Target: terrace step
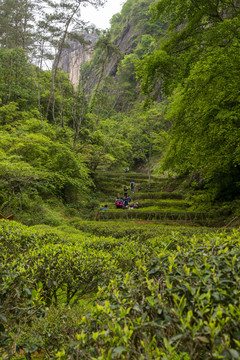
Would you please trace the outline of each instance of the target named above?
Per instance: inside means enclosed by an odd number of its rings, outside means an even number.
[[[118,178],[125,179],[131,181],[133,178],[135,182],[135,180],[142,179],[148,180],[148,175],[144,173],[138,173],[134,172],[126,173],[119,172],[101,171],[97,171],[95,175],[95,178],[103,178],[107,179],[114,178],[120,179]],[[164,178],[160,178],[156,176],[152,175],[151,178],[153,180],[160,180],[158,179],[165,181],[168,179]]]
[[[96,220],[99,221],[122,220],[126,221],[131,220],[138,220],[153,221],[162,222],[171,221],[185,223],[197,224],[206,225],[210,225],[211,220],[207,214],[198,212],[189,212],[167,211],[142,211],[134,209],[135,210],[107,211],[99,211],[96,216]]]
[[[138,199],[157,199],[161,200],[166,199],[183,200],[184,200],[184,195],[176,192],[151,192],[147,193],[143,192],[138,192],[137,195]]]
[[[107,211],[98,211],[95,218],[99,221],[109,221],[114,220],[129,221],[134,220],[158,222],[174,222],[188,224],[195,224],[208,225],[214,219],[210,219],[209,214],[190,211],[191,204],[186,201],[184,196],[182,193],[175,191],[163,191],[163,189],[168,189],[168,179],[152,176],[152,184],[149,188],[148,181],[148,175],[141,173],[117,173],[100,171],[95,174],[95,182],[97,190],[106,194],[103,201],[105,205],[110,202],[110,204]],[[130,183],[133,179],[135,183],[135,192],[129,194],[133,202],[139,201],[140,208],[132,210],[124,209],[116,209],[114,203],[114,197],[120,194],[120,197],[123,193],[123,186],[125,185],[130,188]]]

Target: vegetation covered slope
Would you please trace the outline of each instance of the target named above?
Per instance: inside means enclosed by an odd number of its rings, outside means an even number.
[[[130,157],[133,151],[130,138],[125,138],[125,125],[129,120],[124,118],[120,110],[124,108],[124,102],[118,103],[117,107],[111,103],[111,99],[99,88],[103,79],[101,64],[96,63],[96,68],[100,73],[98,81],[99,89],[94,89],[88,98],[80,86],[75,92],[66,75],[59,68],[59,60],[64,49],[72,39],[84,41],[79,35],[76,23],[79,12],[77,1],[69,1],[64,3],[38,4],[32,1],[20,1],[17,7],[13,2],[2,1],[0,5],[1,9],[0,64],[1,69],[0,86],[1,160],[1,212],[6,216],[13,212],[16,219],[29,223],[37,222],[58,223],[58,215],[70,215],[80,211],[88,200],[89,188],[93,185],[89,173],[103,164],[107,167],[112,164],[124,165],[130,162]],[[50,61],[52,59],[52,70],[45,70]],[[96,6],[101,5],[102,1],[93,1]],[[43,12],[39,13],[39,5],[42,5]],[[107,45],[103,40],[103,50]],[[85,31],[91,31],[85,25]],[[118,47],[111,46],[114,51]],[[141,18],[145,13],[140,13]]]
[[[110,40],[113,45],[121,42],[121,37],[117,35],[120,30],[123,37],[129,23],[133,37],[129,36],[128,43],[130,52],[120,54],[117,74],[109,74],[114,76],[114,85],[111,81],[112,76],[102,82],[101,92],[98,96],[107,104],[109,100],[109,110],[115,105],[124,115],[127,122],[123,122],[125,129],[121,131],[134,148],[134,152],[127,154],[130,163],[134,165],[146,161],[151,169],[152,156],[154,152],[162,157],[162,171],[166,170],[185,175],[191,174],[200,187],[207,189],[209,199],[218,199],[231,200],[239,196],[239,123],[238,102],[239,92],[238,88],[239,62],[238,52],[239,8],[238,3],[225,1],[196,2],[188,1],[173,1],[169,2],[162,0],[151,4],[141,1],[134,2],[128,1],[124,4],[122,11],[112,19],[112,26],[109,33],[105,35],[105,46]],[[102,64],[102,68],[106,69],[116,56],[109,52]],[[97,65],[97,59],[102,60],[100,48],[103,44],[104,36],[91,63]],[[142,107],[144,98],[140,97],[139,85],[147,97],[148,109]],[[83,84],[86,70],[91,64],[83,68]],[[103,114],[102,108],[98,106],[98,114]],[[146,12],[149,6],[152,17]],[[148,17],[140,16],[144,11]],[[126,94],[128,99],[123,101]]]
[[[239,9],[237,3],[225,1],[198,2],[180,1],[126,1],[120,13],[113,16],[110,30],[101,34],[91,61],[83,66],[81,79],[77,90],[73,89],[66,74],[59,69],[59,62],[64,49],[73,40],[84,41],[79,31],[94,31],[78,21],[79,3],[74,0],[63,3],[47,2],[48,10],[37,16],[38,3],[23,0],[17,8],[13,2],[1,1],[1,14],[0,55],[1,76],[0,80],[1,161],[1,211],[5,214],[23,211],[19,219],[23,217],[28,208],[30,213],[42,214],[36,221],[42,222],[57,209],[72,208],[68,215],[79,212],[89,200],[88,190],[92,185],[91,177],[97,169],[121,169],[127,165],[132,169],[144,168],[148,172],[149,180],[152,170],[162,175],[189,176],[191,187],[203,191],[200,201],[233,200],[239,198],[239,178],[238,49]],[[103,2],[95,0],[95,6],[101,6]],[[51,59],[52,70],[46,70]],[[55,223],[57,213],[49,222]],[[54,198],[50,207],[50,197]],[[34,211],[39,204],[39,211]]]
[[[25,52],[19,48],[9,50],[1,49],[0,61],[2,70],[0,82],[1,92],[0,123],[0,154],[1,158],[0,165],[1,182],[0,187],[0,194],[1,210],[6,216],[13,212],[16,218],[28,223],[35,222],[54,222],[55,215],[50,211],[53,206],[57,207],[64,203],[72,204],[72,208],[76,207],[78,202],[81,203],[81,198],[91,183],[88,176],[88,170],[81,157],[73,151],[71,129],[63,124],[58,126],[39,114],[37,98],[37,88],[33,82],[38,70],[28,63]],[[65,95],[70,96],[72,89],[65,75],[59,73],[59,83],[61,90],[65,87]],[[42,91],[47,91],[49,84],[48,73],[40,72]],[[10,83],[6,80],[12,79]]]
[[[166,1],[159,1],[151,7],[155,18],[164,19],[169,19],[169,37],[165,39],[164,43],[139,63],[138,73],[142,80],[142,89],[152,96],[157,95],[159,81],[162,81],[162,88],[170,101],[166,116],[173,124],[170,137],[170,143],[164,160],[165,168],[171,167],[178,172],[198,172],[212,189],[214,197],[224,197],[230,199],[239,194],[239,91],[238,87],[239,65],[239,2],[213,1],[206,2],[174,1],[170,3]]]
[[[150,176],[154,160],[161,158],[162,170],[170,168],[176,175],[189,173],[193,191],[201,187],[202,201],[237,197],[239,189],[238,47],[239,17],[238,2],[223,0],[200,1],[158,0],[152,3],[153,23],[148,12],[149,2],[128,0],[121,13],[113,19],[111,31],[100,38],[91,64],[86,64],[78,90],[74,90],[67,76],[58,67],[62,51],[69,40],[79,38],[79,30],[84,24],[79,21],[79,5],[90,2],[98,6],[104,2],[99,0],[69,0],[62,2],[4,1],[0,1],[0,139],[0,188],[1,210],[7,216],[11,210],[21,222],[38,225],[27,227],[20,223],[0,220],[0,356],[3,360],[40,358],[65,360],[160,359],[175,360],[236,359],[240,358],[240,336],[239,231],[194,227],[166,226],[119,221],[106,222],[82,221],[80,211],[93,199],[94,185],[92,181],[97,169],[123,169],[127,165],[132,169],[144,164]],[[131,53],[121,54],[115,41],[119,30],[124,29],[129,20],[132,24],[132,34],[137,29]],[[116,77],[106,76],[105,69],[114,56],[120,56]],[[96,77],[95,87],[86,92],[88,71],[93,65]],[[38,3],[51,8],[38,19]],[[58,219],[60,215],[71,215],[72,219]],[[51,71],[46,69],[49,60],[53,59]],[[140,92],[140,85],[147,97]]]

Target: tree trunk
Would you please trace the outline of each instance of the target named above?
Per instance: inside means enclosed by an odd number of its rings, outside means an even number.
[[[52,99],[55,83],[58,67],[62,53],[64,45],[68,32],[69,27],[74,16],[80,6],[80,3],[78,6],[73,9],[72,13],[67,22],[65,28],[62,38],[60,41],[56,58],[54,62],[53,69],[52,81],[49,98],[47,107],[46,112],[46,116],[47,118],[50,107]]]

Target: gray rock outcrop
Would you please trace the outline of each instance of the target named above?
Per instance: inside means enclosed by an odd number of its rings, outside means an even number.
[[[60,60],[59,67],[64,71],[69,74],[69,78],[74,87],[76,88],[79,82],[80,70],[83,63],[90,60],[93,52],[93,48],[96,41],[97,41],[98,37],[97,35],[89,34],[84,34],[84,44],[77,41],[72,41],[69,48],[64,49],[62,56]]]

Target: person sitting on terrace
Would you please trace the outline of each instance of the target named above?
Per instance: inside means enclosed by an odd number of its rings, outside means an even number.
[[[128,204],[129,204],[128,198],[125,198],[124,203],[124,209],[128,208]]]
[[[137,207],[139,207],[139,203],[137,202],[129,204],[129,209],[139,208]]]
[[[118,208],[123,208],[123,204],[124,204],[122,197],[121,199],[117,199],[116,206]]]

